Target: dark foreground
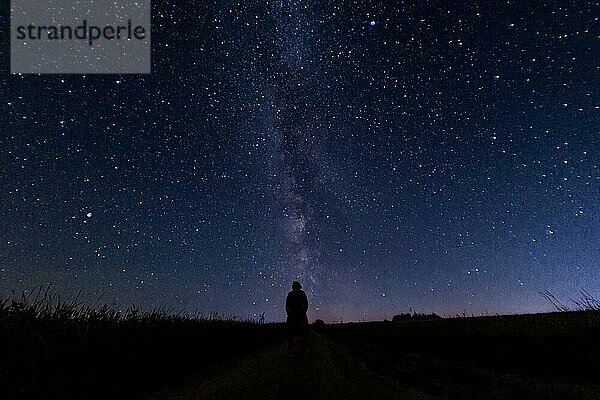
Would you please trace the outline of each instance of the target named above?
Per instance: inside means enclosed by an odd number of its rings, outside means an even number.
[[[0,400],[53,399],[122,399],[133,400],[147,397],[163,388],[180,384],[191,374],[208,373],[226,360],[265,349],[280,341],[285,331],[283,324],[260,325],[249,321],[229,320],[214,316],[206,318],[173,314],[165,311],[142,312],[132,307],[122,313],[108,306],[87,307],[75,301],[64,303],[56,296],[51,296],[40,291],[37,297],[0,301]]]
[[[600,312],[450,319],[431,321],[382,322],[326,326],[311,334],[310,355],[292,359],[285,358],[285,346],[281,344],[251,356],[231,361],[228,366],[216,369],[211,375],[190,380],[186,385],[161,392],[154,400],[177,399],[479,399],[600,399],[600,382],[597,375],[600,365],[599,339]]]
[[[310,354],[290,359],[286,357],[286,347],[284,342],[265,351],[233,362],[226,368],[219,368],[210,378],[191,380],[186,386],[162,392],[151,400],[220,399],[286,400],[315,400],[326,399],[335,400],[424,399],[435,398],[413,389],[396,385],[393,381],[373,373],[361,360],[353,358],[346,348],[315,332],[311,332],[310,345]]]
[[[123,315],[105,308],[89,309],[72,305],[43,305],[0,302],[0,399],[11,399],[329,399],[600,399],[600,311],[559,313],[531,315],[326,325],[311,332],[309,355],[291,359],[286,358],[284,325],[262,325],[249,322],[170,316],[164,313],[139,313],[135,309]]]
[[[410,387],[432,396],[461,399],[600,399],[600,379],[597,372],[600,368],[600,311],[451,319],[389,323],[384,322],[328,326],[323,329],[328,337],[344,345],[355,359],[365,363],[371,371],[403,387]]]

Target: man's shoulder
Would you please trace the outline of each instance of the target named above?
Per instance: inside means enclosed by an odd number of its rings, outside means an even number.
[[[301,289],[299,290],[293,290],[289,292],[287,296],[288,298],[292,297],[293,298],[297,298],[306,297],[306,293],[302,290]]]
[[[300,289],[295,289],[297,290],[293,290],[289,292],[288,291],[288,295],[306,295],[306,292],[304,290]]]

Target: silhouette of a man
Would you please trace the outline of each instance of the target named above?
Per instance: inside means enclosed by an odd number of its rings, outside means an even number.
[[[293,350],[293,341],[295,337],[300,337],[302,341],[302,351],[306,352],[307,348],[308,330],[308,321],[306,313],[308,309],[308,299],[299,282],[295,281],[292,284],[292,291],[288,293],[286,300],[287,326],[288,330],[288,356],[292,357],[294,355]]]

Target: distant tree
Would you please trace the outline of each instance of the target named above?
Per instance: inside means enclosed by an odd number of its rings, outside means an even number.
[[[411,319],[411,314],[407,313],[402,313],[404,314],[398,314],[393,316],[392,320],[393,322],[397,322]]]
[[[397,322],[411,320],[430,320],[439,319],[443,318],[434,313],[427,314],[423,313],[417,313],[413,312],[412,314],[410,313],[406,313],[400,314],[393,316],[392,320],[393,322]]]
[[[313,328],[317,330],[323,329],[325,325],[325,322],[322,320],[320,319],[316,319],[313,324]]]

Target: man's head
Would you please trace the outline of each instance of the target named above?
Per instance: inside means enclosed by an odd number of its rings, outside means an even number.
[[[302,288],[302,286],[299,281],[294,281],[292,284],[292,289],[294,290],[298,290]]]

